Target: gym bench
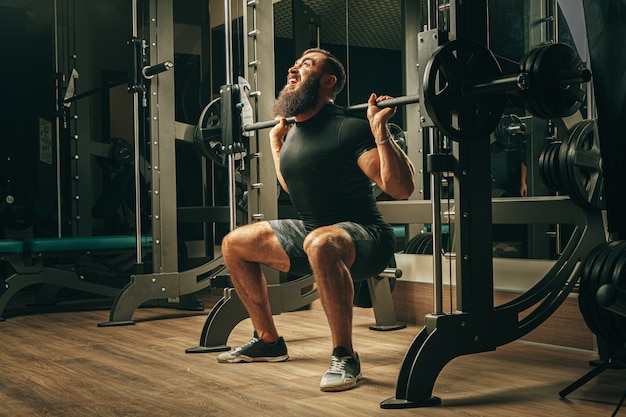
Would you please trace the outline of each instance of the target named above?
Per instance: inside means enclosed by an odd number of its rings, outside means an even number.
[[[214,306],[207,317],[201,333],[199,346],[186,349],[186,353],[205,353],[229,350],[227,343],[230,334],[237,324],[250,317],[233,287],[226,287],[223,296]],[[391,292],[390,280],[402,277],[402,272],[399,268],[389,267],[376,276],[368,278],[366,280],[377,325],[370,326],[370,330],[387,331],[406,328],[406,324],[397,322]],[[318,298],[317,290],[314,286],[315,281],[313,275],[305,275],[294,280],[283,283],[268,285],[268,290],[271,310],[273,315],[297,310],[306,306]]]
[[[182,309],[203,310],[204,306],[192,296],[178,298],[210,285],[195,277],[188,279],[194,282],[190,285],[183,285],[178,281],[166,287],[160,282],[158,290],[147,290],[135,284],[135,276],[130,274],[135,263],[132,259],[136,249],[136,236],[123,235],[121,236],[101,236],[46,238],[30,238],[23,241],[11,240],[0,240],[0,260],[7,263],[13,270],[12,274],[4,277],[0,289],[0,321],[4,320],[4,311],[10,300],[21,290],[36,284],[40,285],[38,298],[49,304],[59,288],[67,288],[98,295],[114,298],[110,322],[105,324],[133,324],[130,320],[135,309],[149,300],[168,300],[167,307],[175,306]],[[151,237],[142,237],[142,246],[147,247],[151,244]],[[149,282],[153,286],[159,282],[154,278]]]

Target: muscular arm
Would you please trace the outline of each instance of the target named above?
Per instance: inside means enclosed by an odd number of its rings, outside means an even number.
[[[388,97],[382,96],[377,98],[373,93],[368,101],[369,106],[367,114],[371,129],[376,142],[383,142],[374,148],[363,153],[357,161],[359,166],[368,177],[377,184],[383,192],[396,199],[404,199],[410,197],[414,190],[414,179],[415,169],[408,157],[392,138],[387,140],[391,135],[387,127],[387,122],[395,113],[395,109],[389,108],[380,109],[374,104]]]
[[[281,172],[280,167],[280,152],[284,143],[284,139],[291,126],[287,125],[284,118],[278,118],[278,124],[270,130],[270,144],[276,173],[278,180],[285,192],[290,193]]]

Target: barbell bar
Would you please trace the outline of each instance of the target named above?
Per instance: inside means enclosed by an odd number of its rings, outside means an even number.
[[[377,103],[376,106],[380,108],[387,108],[410,104],[419,103],[419,95],[412,95],[408,96],[402,96],[384,100]],[[278,123],[274,120],[267,120],[269,121],[258,122],[247,124],[243,126],[243,131],[251,131],[274,127]],[[344,111],[348,113],[354,113],[368,109],[368,103],[362,103],[356,105],[344,107]],[[291,124],[295,123],[295,117],[289,117],[285,119],[287,124]]]
[[[582,62],[576,51],[564,44],[543,45],[530,51],[520,62],[520,72],[504,76],[498,61],[490,50],[477,42],[466,40],[453,40],[435,49],[425,68],[421,95],[400,96],[376,103],[379,108],[393,107],[417,103],[423,100],[428,115],[440,131],[455,141],[476,141],[488,137],[499,124],[505,108],[506,94],[519,95],[524,107],[534,116],[544,119],[569,116],[579,109],[586,95],[580,85],[591,80],[591,71],[582,68]],[[239,152],[239,148],[229,139],[221,136],[225,127],[234,135],[273,127],[278,123],[274,120],[248,123],[242,118],[229,118],[228,122],[222,119],[226,111],[239,111],[247,105],[227,96],[224,102],[232,103],[220,111],[220,98],[208,103],[201,115],[193,138],[203,154],[219,163],[227,154]],[[346,114],[367,110],[368,102],[345,107]],[[295,118],[287,117],[287,124],[295,124]],[[236,119],[241,123],[239,128],[235,127]],[[231,90],[238,91],[236,84]]]
[[[459,68],[466,74],[454,74],[455,77],[462,76],[456,80],[445,80],[453,82],[461,80],[458,86],[445,86],[455,90],[453,94],[445,95],[445,100],[452,103],[460,100],[447,100],[451,98],[461,99],[468,104],[471,109],[470,117],[480,117],[480,111],[474,113],[474,106],[482,104],[481,98],[496,98],[492,101],[496,103],[493,115],[489,115],[493,122],[487,124],[475,134],[470,134],[470,139],[482,139],[494,130],[502,115],[502,111],[498,111],[504,104],[502,94],[519,92],[533,94],[533,74],[524,71],[511,75],[501,75],[501,69],[493,54],[485,47],[477,43],[465,40],[461,41],[457,40],[449,42],[434,52],[429,64],[430,71],[425,74],[425,96],[430,95],[435,83],[442,82],[438,77],[440,71],[446,71],[450,77],[451,65],[444,69],[443,66],[451,63],[451,59],[463,62]],[[557,68],[560,72],[554,75],[558,85],[553,87],[566,90],[569,86],[590,81],[592,73],[587,69],[567,68]],[[419,103],[420,99],[419,95],[397,97],[379,102],[376,106],[383,108]],[[433,119],[438,127],[453,139],[461,140],[466,136],[454,129],[449,129],[445,122],[441,127],[441,111],[436,108],[430,107],[435,115]],[[271,128],[278,123],[274,120],[245,124],[242,131],[250,131]],[[362,103],[344,108],[347,113],[354,113],[368,109],[368,103]],[[561,50],[565,45],[542,47],[548,51]],[[478,79],[486,74],[491,76],[487,79],[478,81],[470,79],[472,75]],[[291,117],[285,119],[287,124],[295,123],[295,119]],[[468,55],[467,61],[462,61],[464,52]],[[430,97],[436,101],[437,95]],[[476,56],[482,57],[474,62]],[[429,106],[427,105],[427,110],[431,116]],[[524,62],[519,67],[525,68]]]

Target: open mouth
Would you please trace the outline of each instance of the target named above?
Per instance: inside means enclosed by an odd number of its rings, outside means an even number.
[[[288,84],[291,85],[296,85],[298,82],[298,78],[294,76],[295,77],[289,77],[288,80]]]

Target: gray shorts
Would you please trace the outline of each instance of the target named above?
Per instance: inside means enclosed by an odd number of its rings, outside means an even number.
[[[356,259],[350,270],[353,280],[362,280],[376,275],[390,265],[395,249],[395,236],[392,228],[387,225],[366,225],[350,222],[342,222],[334,225],[346,230],[354,242],[356,250]],[[303,244],[307,234],[304,224],[301,220],[286,219],[270,220],[269,223],[282,246],[291,260],[291,267],[289,273],[303,275],[312,273],[308,258],[303,248]]]

